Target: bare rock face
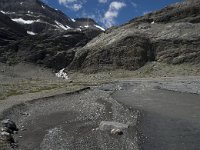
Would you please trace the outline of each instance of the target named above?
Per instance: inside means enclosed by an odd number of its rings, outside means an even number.
[[[26,34],[26,30],[20,25],[12,21],[9,17],[4,14],[0,12],[0,46],[3,46],[8,44],[12,42],[13,41],[25,36]]]
[[[133,36],[129,36],[119,37],[122,35],[112,35],[111,37],[107,38],[103,38],[101,42],[94,43],[93,47],[93,43],[90,43],[86,46],[82,50],[78,51],[78,56],[74,59],[71,67],[74,69],[81,67],[82,68],[86,68],[89,66],[94,69],[98,68],[99,69],[106,67],[131,69],[137,69],[144,65],[148,60],[155,59],[149,55],[149,54],[151,50],[151,44],[150,44],[148,39],[143,36],[137,35]],[[97,39],[96,39],[92,41],[96,42],[95,40],[99,40]]]
[[[58,70],[59,70],[66,67],[66,66],[70,64],[73,59],[75,54],[76,48],[82,47],[87,44],[87,42],[93,38],[93,36],[88,36],[86,33],[90,31],[85,31],[85,33],[80,31],[67,31],[65,32],[58,33],[52,34],[42,34],[35,36],[30,36],[22,39],[7,46],[1,56],[7,63],[9,62],[12,64],[23,61],[41,65]]]
[[[81,49],[79,49],[75,55],[74,59],[68,68],[71,69],[82,69],[92,71],[104,69],[123,68],[131,70],[137,69],[145,65],[149,61],[156,61],[174,64],[188,63],[193,64],[200,64],[200,1],[196,0],[191,1],[186,1],[169,6],[163,9],[132,20],[128,23],[122,26],[114,28],[109,29],[104,33],[94,39]]]

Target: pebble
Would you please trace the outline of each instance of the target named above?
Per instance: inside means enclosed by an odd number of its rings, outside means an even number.
[[[111,132],[111,134],[116,135],[122,135],[123,133],[123,131],[119,129],[112,129]]]

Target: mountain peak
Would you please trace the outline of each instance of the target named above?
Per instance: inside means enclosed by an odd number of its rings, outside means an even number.
[[[66,15],[62,12],[52,8],[47,5],[41,1],[39,0],[14,0],[16,1],[10,0],[1,0],[0,3],[0,11],[6,15],[7,15],[14,21],[24,26],[24,27],[27,31],[27,33],[31,33],[31,32],[36,34],[41,33],[52,31],[65,31],[71,29],[77,30],[81,30],[82,28],[87,27],[88,29],[88,25],[94,29],[99,30],[101,29],[94,26],[98,24],[94,20],[87,18],[72,19]]]

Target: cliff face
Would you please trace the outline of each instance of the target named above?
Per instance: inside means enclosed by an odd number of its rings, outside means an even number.
[[[126,24],[119,27],[109,29],[104,33],[94,39],[81,49],[78,50],[73,61],[68,68],[73,69],[79,69],[81,68],[98,70],[104,68],[108,69],[117,68],[123,68],[133,70],[137,69],[143,66],[146,62],[151,61],[155,61],[164,62],[172,64],[188,63],[195,64],[200,64],[200,1],[196,0],[187,1],[169,6],[163,9],[132,20]]]

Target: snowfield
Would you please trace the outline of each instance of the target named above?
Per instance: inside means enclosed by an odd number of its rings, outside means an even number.
[[[58,26],[58,28],[60,28],[64,30],[67,30],[72,28],[66,25],[67,26],[65,26],[59,22],[55,20],[55,22]]]
[[[106,30],[102,27],[97,25],[93,25],[96,27],[102,30],[103,31],[104,31]]]
[[[27,31],[27,34],[31,35],[35,35],[37,34],[31,31]]]
[[[35,22],[41,22],[41,20],[40,19],[36,20],[25,20],[22,18],[15,18],[11,20],[14,21],[20,24],[31,24]]]

